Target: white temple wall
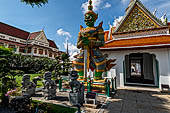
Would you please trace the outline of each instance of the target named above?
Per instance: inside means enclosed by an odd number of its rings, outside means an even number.
[[[118,77],[117,81],[117,85],[120,87],[124,87],[124,81],[123,66],[123,62],[125,58],[125,55],[128,55],[132,53],[148,53],[156,55],[156,59],[158,60],[159,64],[159,76],[160,74],[159,80],[159,84],[169,84],[170,86],[170,49],[166,48],[162,49],[155,49],[139,50],[134,50],[118,51],[103,51],[103,54],[108,54],[108,59],[117,59],[116,62],[117,65],[112,68],[115,69],[116,69],[117,79]]]

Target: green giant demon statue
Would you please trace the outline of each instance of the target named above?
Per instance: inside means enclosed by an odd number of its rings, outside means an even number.
[[[92,1],[90,0],[89,3],[88,10],[85,14],[85,23],[87,26],[87,28],[82,28],[84,27],[80,26],[80,31],[78,37],[77,46],[80,50],[81,47],[81,51],[80,54],[76,56],[76,59],[73,63],[75,67],[75,69],[78,73],[79,75],[79,79],[84,79],[84,61],[85,61],[84,57],[84,53],[86,54],[87,57],[86,62],[87,66],[87,70],[92,69],[90,70],[95,71],[94,79],[97,80],[101,80],[102,78],[102,73],[110,69],[114,64],[109,64],[114,60],[111,60],[107,61],[106,59],[107,55],[102,55],[101,51],[98,48],[104,46],[104,31],[102,27],[103,22],[101,22],[96,28],[94,25],[98,17],[98,13],[97,15],[93,10]],[[87,52],[85,53],[85,50],[87,50]]]

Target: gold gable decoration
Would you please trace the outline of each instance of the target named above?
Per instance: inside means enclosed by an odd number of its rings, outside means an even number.
[[[159,26],[153,21],[151,21],[153,20],[149,18],[151,17],[149,17],[137,6],[136,5],[132,11],[129,16],[124,23],[123,23],[118,31],[119,32],[127,32],[141,30],[153,28],[158,28]]]

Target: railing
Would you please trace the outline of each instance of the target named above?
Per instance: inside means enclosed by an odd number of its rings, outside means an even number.
[[[117,88],[117,77],[112,77],[114,78],[105,78],[107,79],[103,82],[94,82],[94,81],[89,79],[86,83],[85,81],[86,91],[89,92],[96,92],[92,90],[94,90],[94,86],[93,88],[94,85],[99,85],[100,87],[102,86],[104,87],[100,89],[103,90],[105,90],[105,94],[103,95],[107,95],[105,96],[109,97],[116,92]],[[65,86],[67,84],[63,84],[63,78],[61,77],[58,81],[58,85],[59,91],[63,91],[70,90],[70,88],[66,89],[68,88]],[[95,93],[102,94],[98,92],[97,92]]]
[[[115,77],[111,79],[112,87],[112,92],[115,92],[117,89],[117,77]]]

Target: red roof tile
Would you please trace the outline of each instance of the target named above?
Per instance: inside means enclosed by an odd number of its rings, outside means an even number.
[[[104,40],[105,42],[109,40],[108,39],[109,31],[105,31],[104,34]]]
[[[49,43],[49,46],[54,48],[58,48],[55,43],[54,41],[48,39]]]
[[[152,46],[159,45],[165,45],[169,44],[170,46],[170,35],[164,35],[160,36],[156,36],[148,37],[136,38],[126,39],[114,40],[109,42],[104,45],[105,46],[100,48],[106,49],[111,48],[115,49],[117,48],[136,47]]]
[[[28,39],[32,40],[33,38],[34,40],[36,36],[37,37],[42,31],[35,32],[31,33],[28,32],[17,28],[4,23],[0,22],[0,33],[1,33],[12,36],[22,39],[27,40]],[[58,48],[55,43],[54,41],[48,39],[49,43],[49,46],[54,48]]]
[[[42,31],[37,31],[39,32],[35,32],[31,33],[28,39],[30,40],[34,40]]]
[[[0,33],[1,33],[12,36],[26,40],[27,40],[28,37],[30,33],[28,32],[17,28],[4,23],[0,22]]]
[[[104,34],[104,41],[107,42],[109,40],[112,40],[113,39],[112,32],[113,28],[109,31],[105,31]],[[109,35],[110,35],[110,36],[109,37]],[[110,39],[108,39],[108,38],[109,38]]]

